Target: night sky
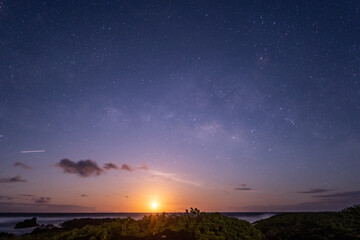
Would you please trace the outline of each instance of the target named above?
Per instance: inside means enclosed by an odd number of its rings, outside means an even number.
[[[338,210],[360,202],[360,1],[80,1],[41,1],[1,0],[0,5],[0,212],[114,212],[149,212],[151,202],[159,202],[158,211],[181,211],[192,206],[207,211],[301,211]]]

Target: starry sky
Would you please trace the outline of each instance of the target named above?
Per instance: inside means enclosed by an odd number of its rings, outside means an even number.
[[[338,210],[360,202],[360,28],[360,1],[352,1],[100,1],[88,0],[60,1],[0,0],[0,212],[150,212],[150,202],[158,202],[160,211],[181,211],[192,206],[207,211],[305,211]]]

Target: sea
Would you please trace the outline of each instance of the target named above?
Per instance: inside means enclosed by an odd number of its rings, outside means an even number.
[[[15,229],[16,222],[17,223],[33,217],[37,217],[37,223],[46,225],[49,224],[60,227],[63,222],[68,221],[73,219],[88,218],[125,218],[130,217],[136,220],[140,219],[146,215],[150,215],[150,213],[0,213],[0,232],[5,232],[20,235],[32,232],[35,228]],[[224,212],[220,214],[230,217],[234,217],[238,219],[245,220],[251,223],[263,219],[268,218],[277,214],[278,213],[258,212],[253,212],[249,213],[241,212]]]

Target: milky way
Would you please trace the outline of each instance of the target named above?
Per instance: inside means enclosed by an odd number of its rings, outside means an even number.
[[[360,2],[356,1],[269,1],[31,1],[0,1],[0,172],[1,186],[0,211],[14,203],[26,203],[33,208],[37,203],[18,195],[33,194],[46,201],[42,204],[78,206],[80,210],[91,208],[97,211],[145,211],[140,202],[132,204],[131,199],[163,198],[163,210],[181,210],[194,204],[202,210],[227,211],[334,210],[359,202],[360,166]],[[71,170],[58,168],[61,159],[71,159]],[[16,162],[29,168],[13,167]],[[95,172],[84,161],[89,161]]]

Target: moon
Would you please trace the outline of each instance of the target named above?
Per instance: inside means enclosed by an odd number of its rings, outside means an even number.
[[[152,209],[155,210],[158,208],[158,203],[156,202],[152,202],[151,205]]]

